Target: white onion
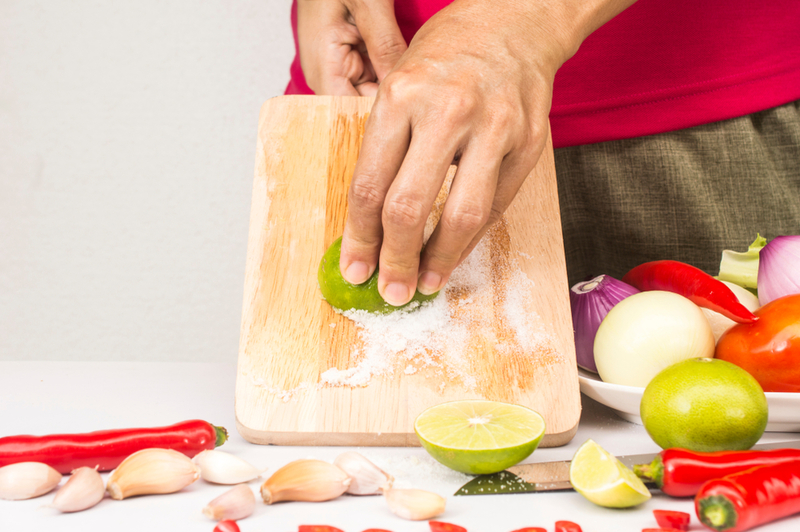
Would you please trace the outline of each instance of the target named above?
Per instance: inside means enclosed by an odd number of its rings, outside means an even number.
[[[793,236],[780,236],[773,239],[760,251],[760,261],[758,275],[758,295],[759,301],[762,306],[774,300],[787,295],[800,293],[800,235]]]
[[[671,365],[690,358],[713,357],[715,345],[713,333],[707,319],[699,307],[686,298],[675,293],[660,291],[650,291],[632,295],[619,303],[608,313],[598,329],[594,345],[594,354],[599,374],[602,380],[609,383],[641,387],[645,387],[657,373]]]
[[[713,310],[706,308],[700,308],[708,320],[715,338],[717,342],[723,333],[736,324],[736,322],[725,316]],[[728,286],[743,306],[752,312],[759,308],[759,300],[753,293],[742,287],[732,282],[722,281],[727,286]]]

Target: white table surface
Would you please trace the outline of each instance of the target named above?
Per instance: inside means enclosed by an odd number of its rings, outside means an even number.
[[[257,446],[245,442],[235,430],[233,403],[236,364],[49,362],[0,362],[0,436],[88,431],[112,428],[167,425],[194,417],[227,427],[232,437],[221,449],[239,456],[257,466],[269,468],[267,475],[291,460],[312,457],[331,461],[340,453],[350,448]],[[705,530],[694,517],[692,501],[671,499],[655,491],[652,500],[632,510],[610,510],[595,506],[574,492],[569,492],[462,497],[450,496],[469,478],[435,463],[421,448],[362,448],[358,450],[396,477],[396,486],[426,489],[447,497],[447,510],[439,519],[466,527],[469,532],[508,532],[524,526],[541,526],[552,532],[555,520],[566,519],[579,523],[585,532],[636,531],[655,526],[652,509],[673,509],[692,513],[693,530]],[[139,497],[118,501],[107,498],[89,511],[65,515],[48,506],[54,494],[26,501],[0,501],[0,532],[51,531],[212,531],[215,525],[200,513],[204,505],[229,487],[210,485],[200,480],[177,494]],[[368,528],[383,528],[396,532],[428,532],[427,523],[406,521],[392,515],[381,497],[344,497],[325,503],[281,503],[270,506],[259,503],[253,516],[239,522],[242,532],[295,532],[299,524],[329,524],[348,532],[359,532]],[[536,450],[527,462],[568,460],[580,444],[590,437],[616,455],[659,451],[642,427],[620,420],[611,410],[583,396],[583,412],[577,435],[566,447]],[[759,528],[763,532],[800,530],[800,515]],[[761,442],[777,442],[800,438],[800,434],[766,433]],[[256,493],[262,480],[250,483]]]

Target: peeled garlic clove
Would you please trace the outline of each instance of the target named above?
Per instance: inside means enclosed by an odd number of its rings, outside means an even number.
[[[238,457],[222,451],[212,450],[206,450],[195,456],[192,461],[200,468],[200,474],[202,479],[208,482],[220,484],[238,484],[250,481],[260,476],[266,470],[260,470]]]
[[[102,478],[95,469],[87,467],[80,467],[72,472],[70,477],[64,486],[59,489],[53,500],[52,506],[62,512],[75,512],[85,510],[94,506],[100,502],[103,498],[105,493],[105,489]]]
[[[112,498],[120,500],[131,496],[149,494],[163,494],[177,492],[197,480],[200,475],[199,468],[187,457],[176,450],[152,448],[139,451],[126,458],[109,476],[106,488]]]
[[[399,517],[409,520],[424,520],[432,518],[444,513],[446,500],[437,494],[423,490],[413,489],[389,489],[384,492],[385,498],[391,511]]]
[[[251,515],[255,508],[255,497],[250,487],[245,484],[241,484],[224,493],[210,502],[203,510],[203,514],[209,518],[216,521],[223,520],[237,520],[245,518]]]
[[[0,499],[13,500],[23,500],[38,497],[51,491],[58,485],[62,477],[60,473],[47,464],[36,462],[21,462],[0,467]]]
[[[345,492],[352,481],[346,473],[334,465],[320,460],[297,460],[286,465],[275,472],[261,487],[261,493],[265,503],[270,504],[281,501],[301,501],[318,502],[330,500],[340,496]]]
[[[352,479],[346,493],[356,495],[372,495],[379,494],[383,491],[391,488],[394,480],[393,477],[379,468],[364,456],[356,452],[350,451],[339,455],[334,461],[334,465],[340,468]]]

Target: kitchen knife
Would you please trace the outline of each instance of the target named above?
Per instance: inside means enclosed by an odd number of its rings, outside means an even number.
[[[455,496],[470,495],[481,495],[551,491],[572,489],[569,479],[570,460],[515,465],[498,473],[477,476],[465,484],[455,492]],[[650,463],[656,456],[655,452],[646,454],[628,455],[617,457],[625,466],[631,468],[636,464]],[[800,448],[800,439],[784,442],[754,445],[753,449],[760,450],[783,448]]]

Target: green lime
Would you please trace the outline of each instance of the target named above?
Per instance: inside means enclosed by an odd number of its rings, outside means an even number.
[[[577,450],[570,464],[570,481],[576,491],[592,502],[600,506],[612,508],[626,508],[638,505],[651,498],[650,492],[640,479],[631,470],[626,467],[615,457],[606,451],[590,438]]]
[[[707,358],[698,358],[683,361],[668,367],[656,375],[645,389],[640,406],[641,417],[648,434],[661,448],[679,447],[702,452],[750,449],[759,439],[767,426],[768,408],[766,397],[760,385],[750,374],[733,364],[722,360]]]
[[[429,295],[424,295],[417,291],[411,301],[402,307],[395,307],[385,302],[378,291],[378,268],[367,281],[359,285],[355,285],[348,282],[342,277],[339,265],[342,238],[340,236],[327,250],[321,260],[318,272],[318,281],[323,296],[330,305],[339,310],[344,311],[353,309],[371,312],[388,313],[412,305],[416,305],[434,299],[439,292]]]
[[[469,474],[488,474],[502,471],[528,457],[538,446],[544,434],[545,426],[544,420],[537,412],[522,406],[486,400],[465,400],[440,404],[424,411],[416,418],[414,427],[421,444],[433,458],[454,470]]]

